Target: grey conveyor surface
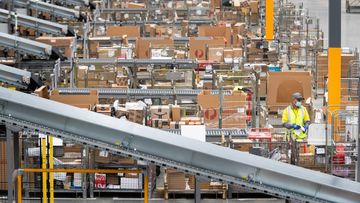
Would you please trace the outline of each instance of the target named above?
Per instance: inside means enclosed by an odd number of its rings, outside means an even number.
[[[107,149],[113,153],[151,162],[164,166],[171,167],[200,176],[237,185],[281,198],[306,202],[360,202],[360,184],[355,182],[299,167],[294,166],[208,143],[198,141],[160,130],[133,123],[126,120],[118,119],[74,107],[23,93],[0,88],[0,121],[11,128],[34,130],[60,137],[62,137],[91,146]]]

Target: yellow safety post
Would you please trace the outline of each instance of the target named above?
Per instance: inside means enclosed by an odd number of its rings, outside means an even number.
[[[49,136],[49,169],[53,169],[54,168],[53,151],[53,137],[51,136]],[[50,172],[49,175],[50,197],[50,203],[54,203],[54,173],[52,172]]]
[[[328,105],[329,111],[333,112],[334,111],[340,109],[341,97],[341,48],[329,48],[328,51]]]
[[[274,0],[266,0],[265,23],[265,39],[269,41],[272,41],[274,38]]]
[[[22,201],[22,177],[23,176],[19,175],[17,177],[17,191],[18,189],[17,196],[17,203],[21,203]]]
[[[46,139],[44,138],[41,139],[41,143],[42,161],[42,169],[47,169],[47,160],[46,155],[47,157],[46,150]],[[42,172],[42,190],[43,196],[42,201],[43,203],[47,203],[47,172]]]
[[[144,177],[144,203],[148,203],[148,177],[146,174]]]

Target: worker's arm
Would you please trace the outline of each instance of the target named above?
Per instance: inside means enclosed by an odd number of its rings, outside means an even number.
[[[311,123],[309,115],[307,109],[304,107],[303,106],[304,110],[304,127],[306,132],[307,132],[310,124]]]

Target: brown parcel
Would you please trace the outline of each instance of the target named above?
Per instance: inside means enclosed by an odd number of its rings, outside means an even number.
[[[90,93],[85,95],[60,95],[58,90],[52,90],[50,96],[50,100],[52,100],[63,103],[67,104],[81,108],[89,108],[89,106],[93,106],[97,104],[98,104],[99,96],[97,91],[95,90],[90,90]]]
[[[160,45],[169,46],[171,47],[174,43],[173,39],[160,37],[155,39],[153,38],[138,38],[137,42],[136,43],[136,53],[137,58],[143,59],[146,58],[150,58],[150,46],[155,45]]]
[[[158,106],[155,105],[150,107],[151,119],[170,119],[170,107],[168,105],[164,105]]]
[[[300,92],[305,99],[311,97],[311,93],[312,89],[311,87],[312,83],[311,74],[308,72],[292,72],[268,72],[267,81],[267,95],[266,102],[268,107],[271,112],[276,112],[283,109],[291,103],[292,99],[291,95],[295,92]]]
[[[36,41],[47,44],[51,45],[59,49],[63,53],[65,57],[70,58],[72,54],[72,49],[71,51],[70,45],[74,42],[75,38],[73,37],[40,37],[36,38]]]
[[[138,26],[109,26],[107,30],[107,36],[112,36],[121,37],[125,35],[128,37],[140,37],[140,27]]]
[[[207,38],[203,37],[190,37],[189,40],[189,46],[190,58],[193,59],[205,60],[206,58],[206,46],[210,47],[212,46],[213,47],[217,46],[218,47],[224,47],[225,45],[224,38],[222,37],[214,37],[216,38],[210,37]]]

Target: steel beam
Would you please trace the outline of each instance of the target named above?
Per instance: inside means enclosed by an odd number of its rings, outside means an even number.
[[[31,77],[31,72],[30,72],[12,67],[0,64],[0,82],[3,82],[12,85],[17,86],[15,87],[26,89],[30,83]]]
[[[108,88],[58,88],[60,94],[89,94],[91,89],[97,89],[100,98],[111,98],[109,97],[118,98],[125,98],[125,99],[129,97],[134,98],[163,98],[176,97],[177,99],[181,99],[185,98],[192,99],[196,100],[198,93],[199,95],[203,90],[195,89],[130,89]],[[228,90],[224,90],[223,93],[225,95],[231,95],[232,91]],[[211,94],[219,94],[219,90],[211,90]]]
[[[272,160],[212,144],[191,139],[127,121],[88,111],[82,109],[4,88],[0,88],[0,121],[6,124],[10,124],[22,129],[33,130],[61,137],[92,146],[106,149],[113,153],[126,155],[136,159],[142,159],[168,167],[173,167],[199,176],[204,177],[254,190],[278,197],[306,202],[336,202],[349,203],[357,202],[360,198],[360,183],[299,167]]]
[[[148,24],[167,25],[179,25],[183,22],[181,21],[177,21],[173,22],[163,21],[149,20],[141,21],[143,20],[137,21],[132,20],[128,20],[126,21],[97,21],[91,22],[92,24],[97,25],[141,25]],[[193,19],[189,19],[191,20],[188,20],[189,24],[192,24],[203,25],[201,24],[208,25],[213,23],[216,22],[216,21],[212,19],[201,19],[197,20]]]
[[[196,60],[190,59],[121,59],[112,58],[108,59],[80,59],[76,62],[83,65],[90,64],[116,64],[126,66],[132,66],[151,65],[173,65],[181,69],[192,69],[196,67],[197,67],[198,63]]]
[[[78,6],[82,7],[84,6],[88,6],[90,5],[89,0],[56,0],[54,1],[60,3],[64,5],[74,6]]]
[[[19,52],[37,56],[44,58],[48,58],[52,53],[52,46],[50,45],[27,39],[4,33],[0,32],[0,46],[5,48],[14,49]]]
[[[11,24],[15,24],[17,20],[17,25],[29,28],[32,28],[41,32],[53,34],[58,35],[66,35],[68,32],[68,25],[61,25],[61,24],[45,20],[40,19],[26,15],[20,14],[14,13],[16,12],[11,12]],[[9,11],[8,10],[0,9],[0,22],[8,22],[9,15]],[[16,20],[15,21],[15,16],[16,16]]]
[[[42,12],[48,13],[55,16],[70,19],[78,19],[80,16],[80,11],[63,7],[40,1],[36,0],[14,0],[14,4],[16,7],[27,8],[35,9]]]

